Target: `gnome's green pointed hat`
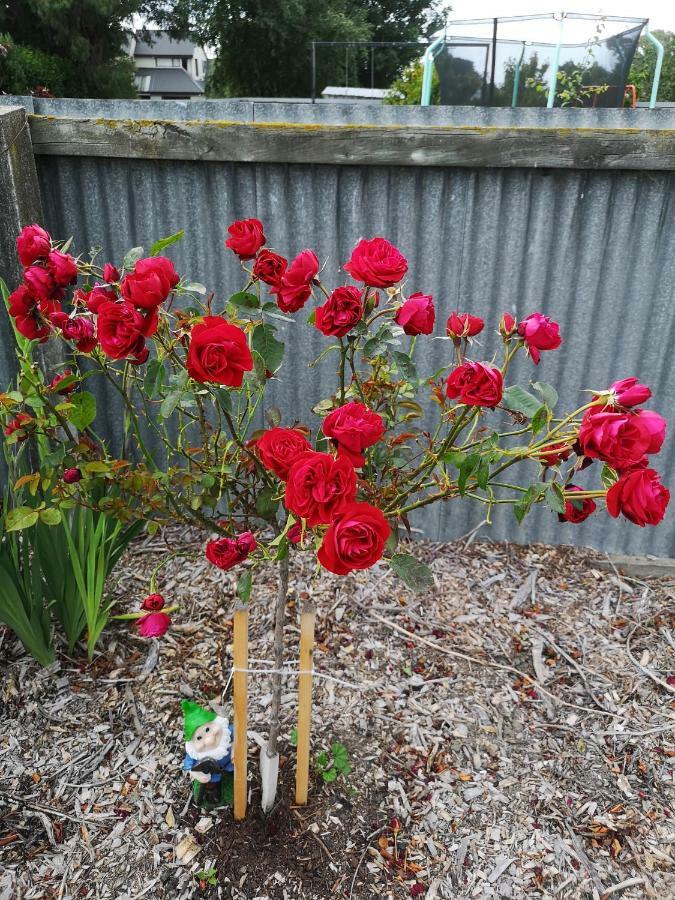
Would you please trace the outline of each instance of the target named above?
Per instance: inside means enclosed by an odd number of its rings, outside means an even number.
[[[190,741],[196,729],[205,724],[213,720],[217,717],[215,712],[205,709],[192,701],[186,700],[182,700],[181,705],[184,715],[184,737],[185,741]]]

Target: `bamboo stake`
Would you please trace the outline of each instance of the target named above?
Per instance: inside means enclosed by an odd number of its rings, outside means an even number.
[[[247,704],[247,674],[242,671],[235,671],[233,676],[234,734],[233,760],[234,764],[234,820],[241,820],[246,816],[247,794],[247,729],[248,725]],[[248,669],[248,611],[244,608],[237,608],[234,614],[234,636],[233,657],[234,669]]]
[[[309,765],[310,761],[310,735],[311,721],[313,650],[314,645],[315,613],[313,608],[305,607],[301,615],[300,649],[299,672],[309,673],[299,675],[296,778],[296,789],[295,800],[297,805],[306,805],[308,800]]]

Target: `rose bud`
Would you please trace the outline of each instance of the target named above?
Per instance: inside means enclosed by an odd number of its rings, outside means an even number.
[[[252,259],[266,242],[262,224],[256,217],[245,220],[238,220],[232,223],[227,229],[230,237],[223,243],[244,261]]]
[[[560,522],[566,521],[571,523],[578,524],[582,522],[592,514],[596,509],[596,504],[592,498],[581,498],[577,499],[566,497],[565,502],[565,512],[557,514]],[[565,490],[568,492],[576,492],[584,490],[576,485],[569,485]]]
[[[409,297],[396,312],[395,321],[403,330],[406,335],[413,336],[423,334],[427,335],[433,332],[435,320],[435,307],[431,296],[417,292]]]
[[[78,273],[76,261],[69,254],[54,250],[48,254],[47,265],[49,270],[53,277],[56,284],[62,287],[76,282]]]
[[[160,611],[165,605],[165,601],[162,595],[157,592],[146,597],[142,602],[140,607],[142,610],[153,611]]]
[[[356,281],[360,281],[372,287],[388,288],[400,282],[408,270],[407,260],[390,242],[381,237],[376,237],[370,240],[361,240],[353,250],[349,262],[345,264],[344,268]]]
[[[533,313],[518,324],[518,333],[525,343],[528,352],[535,364],[540,362],[540,352],[556,349],[561,345],[562,341],[559,330],[559,325],[546,316],[540,313]]]
[[[23,267],[27,267],[39,260],[46,259],[51,249],[51,238],[48,232],[38,225],[34,224],[24,227],[16,240],[17,254]]]
[[[390,531],[390,527],[382,512],[368,503],[362,502],[352,502],[336,516],[332,518],[317,555],[320,564],[329,571],[339,575],[345,575],[354,570],[370,568],[382,557]]]
[[[72,467],[65,470],[63,474],[63,481],[67,484],[74,484],[80,481],[83,477],[81,472],[79,468],[75,467]]]
[[[256,450],[261,461],[266,468],[272,471],[282,480],[286,480],[290,468],[301,454],[313,450],[305,435],[299,429],[273,428],[265,431],[255,443]]]
[[[549,467],[554,466],[568,459],[572,451],[571,447],[563,442],[559,442],[544,447],[537,451],[538,458],[542,465]]]
[[[500,334],[505,341],[509,340],[516,330],[516,322],[514,317],[508,313],[504,313],[500,321],[498,329]]]
[[[295,522],[289,529],[286,534],[286,537],[289,543],[296,545],[300,543],[302,539],[302,526],[300,522]]]
[[[615,518],[621,514],[631,522],[642,527],[648,524],[655,526],[663,520],[670,497],[670,492],[660,481],[659,474],[652,468],[639,468],[625,472],[613,486],[608,490],[606,498],[608,513]]]
[[[106,284],[110,284],[119,282],[121,276],[119,270],[112,263],[105,263],[103,267],[103,279]]]
[[[609,392],[610,396],[610,402],[623,407],[632,407],[640,405],[648,401],[651,397],[652,393],[649,387],[639,382],[637,378],[633,377],[629,377],[613,383],[610,388]]]
[[[257,544],[256,539],[252,532],[248,531],[239,534],[236,538],[237,545],[242,554],[246,556],[255,551]]]
[[[465,362],[451,373],[446,382],[446,394],[449,399],[456,399],[463,404],[477,406],[494,407],[498,405],[502,399],[503,381],[501,370],[479,362]]]
[[[137,620],[136,621],[136,626],[140,635],[148,638],[164,636],[171,623],[171,619],[169,615],[160,611],[151,612]]]
[[[363,308],[360,289],[353,286],[345,286],[335,289],[325,303],[317,308],[315,312],[315,327],[326,336],[344,337],[361,320],[363,313]]]
[[[253,277],[272,287],[279,287],[281,283],[281,279],[285,272],[288,266],[288,261],[283,257],[270,250],[263,249],[258,253],[253,266]]]
[[[284,312],[297,312],[304,306],[311,294],[312,284],[318,273],[320,265],[318,258],[312,250],[304,250],[294,258],[282,276],[279,284],[272,289],[272,294],[276,295],[279,308]]]
[[[480,333],[484,328],[484,321],[481,317],[466,313],[460,314],[454,311],[447,320],[446,329],[447,336],[456,341],[463,339],[468,339],[473,337]]]
[[[51,392],[66,395],[70,393],[76,389],[77,383],[74,381],[64,387],[60,387],[61,383],[73,375],[72,370],[66,369],[63,373],[55,376],[49,384],[48,388]]]

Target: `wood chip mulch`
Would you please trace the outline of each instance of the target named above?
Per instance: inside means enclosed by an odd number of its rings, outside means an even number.
[[[8,632],[0,633],[0,900],[236,898],[240,900],[370,900],[413,897],[435,900],[462,898],[674,898],[675,892],[675,585],[666,578],[642,580],[599,570],[595,551],[540,545],[525,547],[474,540],[444,544],[417,541],[413,551],[433,568],[435,589],[414,595],[384,567],[342,579],[315,572],[309,553],[293,557],[286,635],[286,666],[296,665],[299,610],[309,596],[318,608],[315,669],[358,687],[318,677],[314,691],[313,756],[338,741],[348,747],[353,772],[327,784],[314,772],[308,807],[293,807],[294,751],[289,739],[294,725],[297,681],[284,679],[281,785],[277,805],[267,818],[260,812],[256,744],[250,741],[250,814],[245,823],[233,823],[230,809],[205,814],[194,807],[183,761],[181,697],[231,708],[231,650],[235,576],[209,567],[192,535],[175,533],[134,545],[111,587],[121,613],[138,607],[153,567],[174,548],[192,540],[193,557],[172,559],[160,573],[159,590],[182,608],[162,641],[145,641],[120,622],[108,626],[92,664],[63,656],[47,670],[40,670]],[[250,666],[270,667],[275,572],[271,569],[256,580],[251,611]],[[266,675],[250,676],[250,730],[266,735],[271,689]]]

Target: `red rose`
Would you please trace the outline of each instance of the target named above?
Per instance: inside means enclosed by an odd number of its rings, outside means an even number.
[[[243,260],[253,259],[258,251],[266,242],[262,224],[257,218],[252,218],[245,220],[238,220],[232,223],[227,229],[230,236],[225,242],[225,246],[229,248]]]
[[[502,398],[503,380],[501,371],[491,366],[476,362],[465,362],[451,373],[446,384],[446,394],[451,399],[458,399],[462,403],[467,405],[493,407],[499,404]]]
[[[356,497],[357,479],[353,468],[347,459],[335,459],[330,454],[318,453],[312,451],[300,455],[289,471],[285,495],[285,503],[288,509],[300,518],[305,518],[310,527],[329,523],[337,513]]]
[[[102,270],[103,279],[106,284],[110,284],[119,282],[121,276],[119,270],[112,263],[105,263]]]
[[[144,339],[156,330],[156,317],[145,317],[129,303],[123,302],[119,303],[107,302],[100,305],[97,324],[99,342],[105,354],[113,359],[129,358],[138,362],[147,358],[147,350]]]
[[[381,558],[390,532],[390,527],[381,511],[365,502],[354,503],[348,505],[329,526],[317,555],[319,561],[324,568],[338,575],[345,575],[356,569],[367,569]]]
[[[216,383],[232,387],[240,387],[243,381],[244,372],[253,369],[253,361],[244,332],[221,317],[207,315],[202,322],[192,327],[186,366],[189,374],[196,381],[202,383]]]
[[[566,521],[571,523],[578,524],[582,522],[590,516],[596,509],[596,504],[592,498],[580,498],[578,499],[566,497],[565,504],[565,512],[557,514],[559,521]],[[565,488],[566,492],[576,492],[584,490],[576,485],[570,485]]]
[[[164,636],[171,623],[171,617],[163,612],[160,611],[156,612],[151,612],[135,621],[140,635],[148,638]]]
[[[101,305],[106,302],[116,302],[118,298],[114,290],[105,287],[99,284],[95,284],[91,291],[83,293],[82,297],[89,311],[97,315]]]
[[[9,422],[4,431],[5,435],[8,437],[17,432],[21,431],[23,433],[17,437],[19,441],[25,440],[28,436],[28,435],[24,430],[27,424],[33,421],[32,417],[28,413],[19,413]]]
[[[237,545],[240,550],[247,555],[255,551],[257,547],[257,540],[251,531],[246,531],[238,535],[236,539]]]
[[[64,294],[64,290],[56,282],[52,274],[46,269],[40,266],[31,266],[24,271],[24,282],[35,298],[44,302],[61,300]]]
[[[302,526],[300,522],[295,522],[289,529],[286,534],[286,537],[289,543],[296,545],[301,543],[302,537]]]
[[[522,338],[533,361],[538,365],[540,358],[540,351],[546,351],[556,349],[561,345],[562,341],[559,331],[559,325],[546,316],[540,313],[533,313],[518,324],[518,333]]]
[[[66,379],[70,378],[73,374],[71,369],[65,369],[62,373],[55,376],[47,387],[52,392],[66,395],[75,390],[77,386],[76,380],[64,387],[59,387]]]
[[[121,283],[121,290],[122,296],[126,301],[134,306],[144,309],[152,309],[157,307],[166,300],[172,290],[178,283],[180,279],[171,260],[165,257],[159,256],[137,260],[132,273],[125,275]]]
[[[623,474],[617,482],[608,490],[606,498],[608,513],[616,518],[620,513],[630,521],[642,527],[646,525],[657,525],[664,517],[670,498],[670,492],[660,481],[659,474],[651,468],[637,468]]]
[[[613,404],[625,407],[632,407],[640,405],[648,401],[651,397],[652,393],[649,387],[640,383],[636,377],[629,377],[613,383],[610,388],[610,400]]]
[[[563,461],[567,460],[571,454],[572,448],[563,442],[551,444],[542,448],[538,452],[538,459],[545,467],[551,467],[556,465]]]
[[[281,283],[281,279],[286,271],[289,262],[283,257],[270,250],[262,249],[256,257],[253,267],[253,276],[271,287],[279,287]]]
[[[214,565],[223,571],[228,570],[246,559],[248,553],[244,547],[240,547],[236,539],[224,537],[220,537],[208,541],[205,550],[206,558]]]
[[[94,332],[94,326],[91,320],[83,316],[77,316],[73,318],[67,318],[61,327],[62,333],[65,338],[74,342],[78,351],[82,353],[89,353],[97,346],[97,342]]]
[[[363,313],[363,308],[360,289],[352,286],[343,286],[334,290],[326,302],[315,310],[315,325],[317,329],[327,336],[343,337],[361,320]]]
[[[50,333],[50,328],[45,319],[45,313],[48,315],[58,307],[58,303],[54,301],[38,301],[30,289],[23,283],[8,298],[9,313],[14,320],[17,331],[29,340],[38,340],[42,342],[46,341]]]
[[[435,321],[435,310],[432,297],[418,292],[410,296],[397,311],[395,317],[396,323],[401,326],[406,334],[412,336],[423,334],[427,335],[432,333]]]
[[[355,280],[361,281],[370,286],[385,288],[390,287],[401,281],[408,269],[407,261],[400,251],[384,238],[376,237],[370,240],[362,239],[353,250],[349,262],[345,264],[344,268]]]
[[[47,266],[56,284],[62,287],[71,284],[75,283],[78,274],[77,265],[73,257],[66,253],[56,250],[49,253],[47,260]]]
[[[516,322],[513,316],[508,313],[504,313],[500,321],[498,329],[501,336],[506,340],[510,339],[510,338],[516,330]]]
[[[337,445],[339,457],[345,457],[353,466],[358,468],[366,462],[362,451],[378,442],[384,433],[385,427],[381,416],[370,409],[362,403],[352,401],[330,413],[324,420],[322,429],[325,436],[333,439]]]
[[[150,611],[160,611],[165,605],[165,601],[162,595],[157,592],[146,597],[141,604],[140,609]]]
[[[72,467],[65,470],[63,474],[63,481],[67,484],[73,484],[79,482],[82,478],[82,474],[79,468],[75,467]]]
[[[31,265],[38,260],[45,259],[49,254],[51,247],[51,238],[48,232],[38,225],[35,224],[24,227],[17,238],[16,242],[17,254],[22,266],[26,267]]]
[[[273,471],[281,480],[286,480],[289,470],[300,454],[311,451],[312,447],[303,433],[296,429],[280,428],[276,427],[265,431],[255,444],[259,456],[264,466]]]
[[[579,433],[579,445],[584,456],[603,460],[615,469],[622,470],[641,462],[646,454],[658,453],[665,439],[666,421],[655,412],[644,410],[630,412],[596,407],[588,410],[583,417]]]
[[[468,313],[461,313],[453,312],[447,320],[446,329],[447,336],[454,339],[469,338],[473,337],[480,333],[484,328],[484,320],[481,318]]]
[[[304,250],[294,258],[282,276],[279,284],[273,288],[272,293],[276,295],[279,308],[284,312],[295,312],[302,308],[311,295],[312,283],[318,273],[319,267],[319,261],[315,253],[310,250]]]

